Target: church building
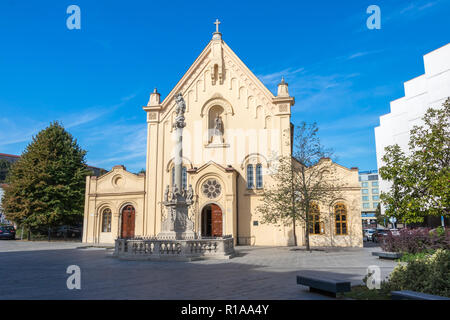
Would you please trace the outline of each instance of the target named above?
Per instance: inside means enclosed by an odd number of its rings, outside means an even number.
[[[121,165],[114,166],[112,170],[99,177],[87,177],[86,183],[83,242],[90,243],[113,243],[116,238],[157,236],[168,213],[163,203],[169,187],[173,186],[176,145],[173,126],[176,114],[175,96],[181,93],[186,104],[185,119],[186,125],[183,130],[183,164],[182,177],[183,189],[193,190],[193,201],[188,214],[197,235],[202,237],[233,236],[236,245],[256,245],[285,246],[294,244],[292,225],[281,226],[264,223],[256,211],[264,189],[268,187],[273,164],[279,156],[290,156],[292,152],[293,126],[291,122],[291,112],[296,100],[289,94],[288,85],[282,78],[275,95],[254,75],[223,40],[216,20],[216,29],[211,40],[169,94],[161,101],[160,95],[155,88],[143,110],[146,114],[147,128],[146,172],[137,175],[129,172]],[[350,169],[331,163],[340,179],[346,183],[342,196],[331,203],[322,203],[317,206],[317,214],[314,219],[310,237],[312,246],[362,246],[362,228],[360,212],[361,195],[357,168]],[[299,245],[304,245],[305,227],[299,222],[296,228],[297,241]]]

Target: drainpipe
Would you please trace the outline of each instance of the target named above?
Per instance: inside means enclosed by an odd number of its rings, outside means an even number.
[[[236,178],[236,221],[236,245],[239,245],[239,194],[238,189],[239,177],[239,173],[237,173]]]

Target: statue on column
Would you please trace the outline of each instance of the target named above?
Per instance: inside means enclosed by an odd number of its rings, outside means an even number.
[[[173,126],[177,138],[176,140],[174,164],[174,180],[171,188],[167,185],[163,196],[164,198],[164,204],[168,213],[167,217],[162,224],[162,229],[157,237],[161,239],[194,239],[197,237],[194,231],[194,227],[193,223],[188,216],[188,207],[192,204],[193,190],[191,185],[188,190],[183,186],[182,171],[182,140],[183,128],[186,126],[184,114],[186,109],[186,105],[181,92],[175,96],[176,106],[176,117]]]

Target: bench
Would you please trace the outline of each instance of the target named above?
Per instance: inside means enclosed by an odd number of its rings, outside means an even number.
[[[418,292],[406,290],[402,291],[392,291],[391,294],[391,299],[394,300],[450,300],[450,298],[434,295]]]
[[[373,257],[374,256],[378,256],[380,260],[381,259],[391,259],[393,260],[398,259],[402,257],[402,253],[392,252],[372,252]]]
[[[347,292],[351,291],[351,284],[349,281],[345,281],[327,278],[321,276],[299,275],[297,277],[297,284],[301,285],[308,286],[311,292],[315,292],[323,294],[330,296],[335,297],[337,293]]]

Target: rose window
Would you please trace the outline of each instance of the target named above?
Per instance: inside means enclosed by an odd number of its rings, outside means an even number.
[[[207,197],[211,199],[216,198],[220,195],[221,191],[221,186],[217,180],[213,179],[209,179],[203,184],[202,188],[203,194]]]

